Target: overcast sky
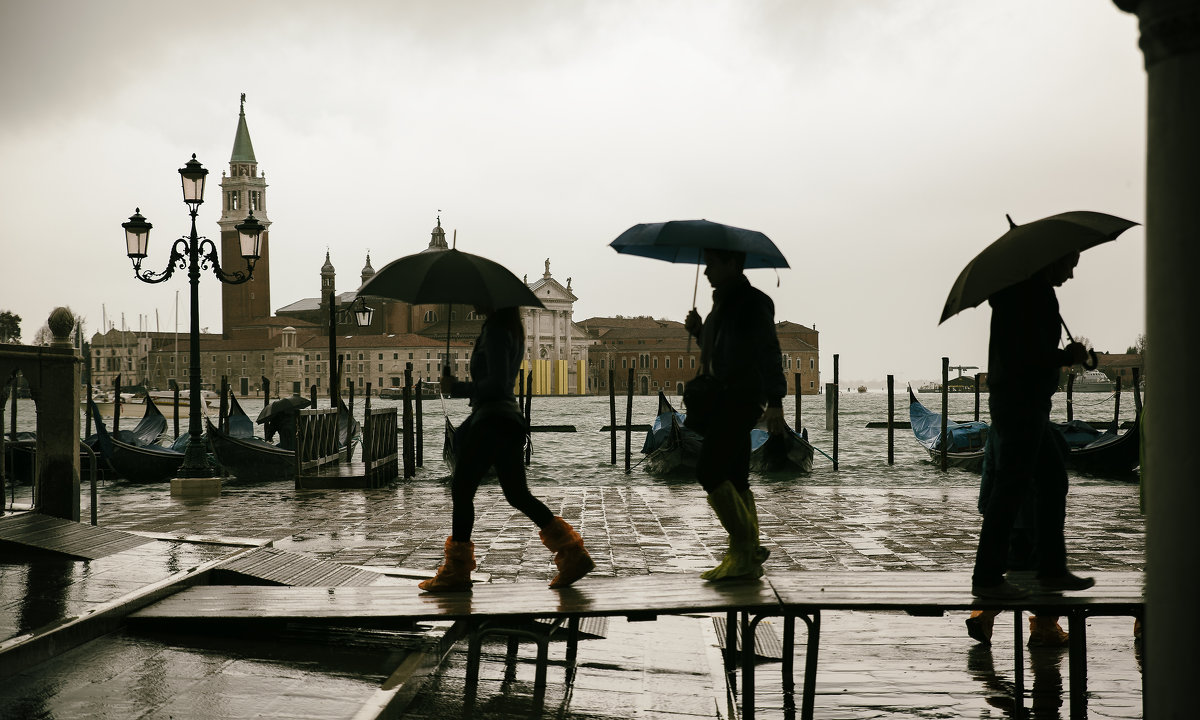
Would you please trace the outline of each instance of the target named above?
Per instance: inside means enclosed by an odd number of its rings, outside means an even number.
[[[750,281],[774,298],[777,317],[817,327],[825,382],[838,352],[842,379],[918,381],[939,377],[942,355],[954,365],[987,366],[987,305],[937,324],[948,290],[961,268],[1007,228],[1005,212],[1019,224],[1067,210],[1095,210],[1144,221],[1145,81],[1135,19],[1104,0],[926,0],[571,1],[208,2],[201,3],[10,0],[0,5],[0,242],[4,267],[0,308],[20,314],[27,343],[56,305],[69,305],[96,332],[104,314],[119,327],[170,330],[189,327],[186,273],[154,287],[134,280],[120,225],[138,206],[154,226],[147,268],[163,269],[173,239],[189,231],[177,170],[194,153],[211,172],[199,232],[219,238],[219,176],[228,167],[242,91],[256,158],[268,181],[273,310],[319,292],[319,269],[329,249],[340,291],[354,290],[368,250],[375,267],[425,247],[437,215],[460,249],[488,256],[533,280],[549,257],[553,275],[579,295],[574,319],[621,314],[682,319],[692,303],[695,268],[616,254],[607,244],[633,223],[700,217],[766,232],[789,258],[791,270],[749,270]],[[1102,350],[1121,352],[1144,332],[1144,234],[1141,227],[1087,253],[1059,297],[1067,324]],[[200,282],[202,327],[220,330],[220,286],[209,273]],[[707,313],[712,296],[701,276],[698,309]]]

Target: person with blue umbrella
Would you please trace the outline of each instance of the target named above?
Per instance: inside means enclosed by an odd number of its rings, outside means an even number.
[[[686,425],[704,436],[697,462],[697,477],[717,518],[729,536],[727,551],[718,565],[700,575],[710,581],[761,578],[768,551],[760,545],[757,507],[749,482],[750,430],[761,421],[771,434],[789,433],[782,409],[782,399],[787,393],[787,382],[782,369],[782,356],[774,324],[774,304],[766,294],[751,286],[742,270],[752,267],[788,268],[786,259],[764,233],[701,220],[634,225],[610,245],[619,252],[676,262],[704,264],[704,274],[713,288],[713,308],[703,321],[693,305],[685,321],[686,330],[700,341],[702,373],[685,386]]]

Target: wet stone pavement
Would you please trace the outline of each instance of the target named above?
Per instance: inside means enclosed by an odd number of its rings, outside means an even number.
[[[213,717],[353,717],[398,661],[396,654],[371,644],[334,651],[301,637],[273,643],[254,638],[139,637],[119,632],[7,679],[0,690],[0,717],[208,718]],[[549,685],[543,703],[535,706],[533,650],[527,644],[510,664],[502,642],[487,644],[476,696],[465,691],[465,643],[460,643],[407,708],[405,717],[673,718],[732,718],[711,616],[660,617],[654,623],[610,619],[604,638],[581,641],[575,682],[564,685],[563,643],[552,643]],[[267,539],[279,549],[355,566],[431,569],[437,566],[449,528],[450,496],[443,481],[421,477],[386,489],[370,491],[297,491],[289,487],[228,485],[216,499],[182,500],[164,488],[111,484],[99,494],[99,524],[108,528],[172,534]],[[1012,717],[1012,615],[999,617],[991,649],[967,638],[961,616],[912,617],[899,613],[824,613],[815,713],[818,718]],[[764,545],[772,551],[766,570],[970,570],[979,524],[973,486],[915,487],[820,486],[766,481],[755,483]],[[535,494],[580,530],[602,576],[697,572],[716,564],[726,540],[699,488],[690,483],[658,483],[633,479],[620,484],[578,486],[541,479],[531,482]],[[1102,483],[1071,487],[1066,531],[1071,564],[1077,571],[1142,570],[1144,534],[1136,484]],[[475,539],[479,573],[496,583],[548,581],[554,570],[532,524],[509,507],[495,485],[484,485],[477,498]],[[1129,618],[1094,618],[1088,622],[1089,717],[1141,718],[1141,675]],[[1068,671],[1065,650],[1039,650],[1025,653],[1026,707],[1037,717],[1066,717]],[[36,565],[0,562],[5,637],[14,635],[30,600],[13,595]],[[788,717],[780,687],[780,662],[763,660],[756,672],[758,718]],[[231,548],[162,541],[155,552],[195,565]],[[121,581],[102,585],[112,597],[67,598],[55,612],[70,614],[82,602],[104,602],[128,591]],[[58,567],[63,582],[105,569],[103,559]],[[164,559],[125,561],[152,575],[171,572]],[[802,674],[803,623],[799,623],[797,681]]]

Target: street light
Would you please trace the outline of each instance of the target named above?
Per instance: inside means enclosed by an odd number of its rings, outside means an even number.
[[[162,272],[141,269],[142,261],[147,257],[149,234],[152,226],[140,213],[140,207],[122,226],[125,231],[128,257],[132,260],[135,278],[147,283],[160,283],[170,278],[176,269],[188,271],[191,305],[189,405],[189,438],[179,477],[212,477],[213,473],[207,462],[206,450],[201,431],[201,369],[200,365],[198,287],[201,269],[211,269],[220,282],[238,285],[251,279],[255,263],[260,258],[260,237],[265,228],[251,213],[235,227],[239,235],[240,250],[248,270],[228,273],[221,268],[217,248],[211,240],[197,235],[196,221],[199,205],[203,203],[204,186],[208,170],[202,167],[194,154],[180,171],[184,202],[188,205],[191,221],[190,235],[175,240],[167,266]]]
[[[373,317],[374,309],[367,306],[362,296],[357,296],[348,307],[341,309],[335,308],[335,295],[331,291],[329,295],[330,321],[329,327],[330,389],[330,406],[336,408],[340,394],[340,380],[336,358],[336,341],[337,323],[340,320],[346,323],[352,315],[358,327],[366,327],[370,325]]]

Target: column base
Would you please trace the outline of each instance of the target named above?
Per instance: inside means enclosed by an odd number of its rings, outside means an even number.
[[[218,496],[221,491],[221,479],[217,477],[197,478],[178,477],[172,479],[170,491],[172,495],[192,497]]]

